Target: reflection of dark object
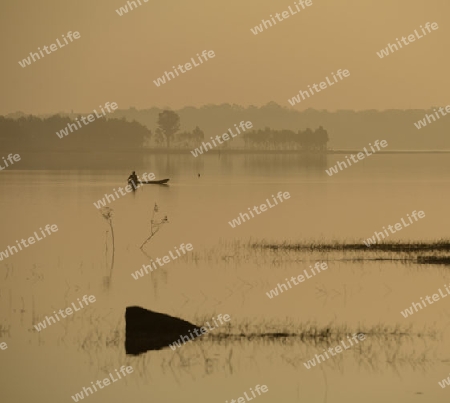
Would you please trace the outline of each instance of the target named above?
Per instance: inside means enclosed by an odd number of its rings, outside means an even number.
[[[126,322],[126,335],[125,346],[126,354],[137,355],[145,352],[149,350],[159,350],[179,340],[181,336],[189,336],[189,331],[193,332],[196,329],[201,329],[196,326],[184,320],[164,314],[155,312],[136,306],[126,308],[125,320]]]

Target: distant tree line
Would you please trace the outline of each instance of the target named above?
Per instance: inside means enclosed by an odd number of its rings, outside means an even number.
[[[316,152],[322,152],[327,150],[327,144],[329,140],[328,133],[321,126],[314,131],[308,128],[305,130],[296,132],[289,130],[274,130],[267,127],[263,130],[252,131],[243,134],[243,138],[245,143],[245,148],[269,149],[274,150],[296,150]]]
[[[192,132],[180,131],[180,119],[176,113],[169,111],[163,111],[159,115],[157,128],[153,137],[152,131],[136,121],[129,122],[123,117],[119,119],[102,117],[86,125],[82,123],[79,127],[75,118],[58,115],[42,118],[31,115],[12,118],[0,116],[0,149],[16,151],[55,151],[59,150],[82,151],[141,150],[150,148],[153,140],[156,146],[167,148],[187,148],[195,146],[204,139],[204,132],[196,126]],[[80,128],[69,131],[64,136],[61,131],[67,128],[69,123],[74,124]],[[75,117],[80,121],[81,115]],[[59,139],[58,133],[63,137]]]
[[[76,127],[82,115],[63,116],[57,115],[42,118],[30,115],[13,118],[0,116],[0,149],[10,152],[29,151],[74,151],[87,152],[147,150],[151,148],[170,149],[191,149],[199,146],[208,136],[196,125],[192,131],[181,131],[180,116],[174,111],[164,110],[157,115],[156,128],[154,133],[142,124],[135,121],[128,121],[123,117],[119,119],[111,117],[96,118],[93,122],[86,124],[80,123],[81,127],[72,131],[66,131],[67,135],[63,135],[62,130],[67,129],[69,123]],[[320,127],[314,131],[307,129],[303,131],[281,130],[276,130],[266,127],[265,129],[242,133],[232,141],[225,143],[222,147],[231,148],[269,150],[292,150],[320,152],[327,150],[328,136],[327,131]],[[214,137],[218,132],[210,134]]]
[[[69,123],[77,123],[70,118],[57,115],[46,118],[41,118],[32,115],[14,119],[0,116],[0,149],[15,151],[53,151],[57,150],[86,151],[133,150],[142,149],[145,142],[151,138],[151,131],[138,122],[129,122],[124,119],[111,119],[99,118],[87,125],[81,124],[81,128],[74,130],[66,136],[59,138],[56,133],[66,128]]]
[[[414,124],[425,117],[425,114],[433,114],[434,106],[429,109],[403,110],[341,110],[333,111],[309,109],[299,111],[271,102],[262,106],[244,106],[226,104],[197,107],[187,106],[175,111],[179,116],[183,127],[167,140],[164,134],[158,138],[156,132],[159,114],[165,110],[154,107],[147,109],[119,109],[107,118],[124,118],[129,122],[137,121],[153,132],[151,140],[148,132],[142,145],[144,148],[153,147],[167,147],[169,140],[170,148],[187,147],[186,143],[194,145],[193,129],[197,126],[205,133],[205,139],[220,133],[241,120],[253,122],[254,130],[264,130],[265,126],[277,131],[290,130],[297,133],[300,128],[303,132],[309,128],[314,129],[322,125],[329,133],[328,149],[358,150],[377,139],[389,141],[389,150],[450,150],[450,137],[447,133],[450,129],[450,118],[443,118],[418,130]],[[57,138],[55,132],[64,128],[64,122],[60,128],[52,128],[50,135],[60,142],[62,147],[65,141]],[[237,137],[223,146],[234,147],[241,138]],[[22,112],[16,112],[7,116],[16,119],[25,116]],[[3,126],[0,132],[0,142],[6,132]],[[75,119],[76,114],[64,114],[65,117]],[[126,134],[121,144],[127,147]],[[256,147],[253,143],[248,142],[248,147]],[[127,134],[134,135],[130,129]],[[182,136],[181,132],[191,134]],[[67,141],[74,133],[66,137]],[[81,130],[76,135],[82,136]],[[239,146],[244,147],[243,141]]]
[[[413,123],[425,118],[425,114],[434,114],[433,109],[442,105],[434,105],[427,109],[415,109],[401,110],[397,109],[379,110],[340,110],[332,111],[312,109],[298,110],[271,102],[262,106],[242,106],[233,104],[207,105],[199,107],[186,106],[175,111],[180,116],[184,129],[191,130],[198,125],[205,133],[206,139],[221,132],[232,124],[237,123],[243,120],[252,122],[255,130],[263,129],[269,127],[275,130],[291,130],[295,132],[309,128],[314,129],[321,125],[328,131],[330,138],[328,149],[335,149],[358,150],[377,139],[386,139],[389,144],[388,150],[450,150],[450,118],[442,117],[437,121],[419,130]],[[147,109],[118,109],[114,116],[120,117],[125,116],[129,121],[136,120],[155,132],[158,115],[163,109],[154,107]]]
[[[305,130],[296,132],[289,130],[274,130],[267,127],[263,130],[252,131],[243,133],[241,136],[245,145],[245,149],[282,150],[296,150],[316,152],[322,152],[327,150],[327,144],[329,140],[328,133],[321,126],[314,131],[308,128]],[[157,127],[155,131],[155,143],[160,146],[164,145],[167,149],[173,146],[180,148],[197,147],[205,138],[204,132],[197,126],[192,132],[178,132],[180,128],[180,117],[176,112],[166,110],[158,114]],[[240,148],[238,147],[233,147],[233,143],[227,142],[221,147],[226,148]]]

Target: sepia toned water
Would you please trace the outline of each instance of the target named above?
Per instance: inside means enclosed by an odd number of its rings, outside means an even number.
[[[128,169],[116,168],[113,160],[108,170],[5,170],[0,173],[0,212],[1,218],[0,251],[48,224],[57,224],[59,231],[0,262],[0,342],[6,342],[9,349],[0,352],[0,395],[13,396],[7,403],[69,401],[75,393],[123,365],[132,365],[136,372],[85,399],[94,402],[224,402],[236,399],[258,384],[266,384],[270,391],[257,399],[261,402],[411,402],[445,402],[450,392],[436,384],[449,375],[449,300],[441,300],[406,319],[399,312],[450,282],[449,266],[417,265],[412,256],[389,253],[286,252],[251,249],[248,242],[360,242],[416,210],[424,210],[426,217],[386,239],[390,241],[433,240],[449,237],[450,161],[447,154],[411,154],[375,155],[330,177],[323,171],[344,156],[334,155],[305,164],[299,156],[286,154],[228,155],[193,156],[189,155],[153,155],[141,159]],[[124,307],[135,305],[176,316],[200,325],[219,313],[231,315],[231,327],[222,332],[253,334],[279,331],[298,332],[327,328],[334,335],[327,344],[316,339],[289,338],[273,340],[258,338],[231,341],[208,338],[184,345],[177,351],[166,349],[133,357],[124,355]],[[109,204],[112,210],[115,240],[114,263],[111,274],[112,246],[110,228],[93,203],[124,184],[132,169],[139,173],[154,172],[158,179],[170,178],[169,186],[148,185]],[[347,332],[366,331],[366,341],[307,371],[302,364],[324,349],[337,345]],[[55,310],[64,309],[84,295],[96,295],[97,302],[38,333],[32,326]],[[195,250],[136,281],[130,273],[183,243],[191,243]],[[265,293],[318,261],[327,261],[329,269],[272,299]],[[290,192],[291,198],[233,229],[227,222],[280,192]],[[158,219],[167,215],[169,221],[140,252],[139,245],[148,237],[155,202],[159,206]],[[17,378],[28,385],[17,391]],[[360,260],[379,257],[405,260]]]

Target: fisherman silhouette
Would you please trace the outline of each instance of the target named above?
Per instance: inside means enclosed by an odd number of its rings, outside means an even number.
[[[128,178],[128,184],[130,184],[133,188],[134,189],[138,188],[137,187],[138,180],[138,176],[136,174],[134,170],[131,175]]]

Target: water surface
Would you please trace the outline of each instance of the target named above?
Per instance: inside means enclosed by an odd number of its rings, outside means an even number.
[[[8,349],[1,352],[0,388],[19,402],[73,401],[69,396],[122,365],[133,365],[135,374],[89,397],[90,401],[123,402],[223,401],[238,397],[257,384],[266,384],[270,391],[259,400],[293,402],[386,401],[390,402],[445,401],[447,393],[436,384],[449,374],[448,303],[445,299],[405,320],[399,312],[450,281],[448,267],[391,261],[354,261],[361,253],[260,251],[248,247],[249,241],[294,242],[360,241],[416,210],[424,210],[426,217],[389,238],[394,241],[448,239],[450,183],[450,162],[447,155],[427,154],[376,155],[331,177],[323,171],[343,156],[329,156],[327,160],[307,164],[297,155],[209,155],[196,159],[189,155],[155,155],[141,158],[130,170],[155,173],[158,178],[170,178],[170,186],[146,186],[111,203],[115,240],[115,262],[111,276],[111,246],[109,225],[92,203],[124,184],[129,172],[121,167],[98,170],[5,170],[0,173],[0,210],[4,229],[0,234],[0,250],[47,224],[58,224],[59,231],[0,263],[1,274],[0,297],[1,340],[8,342]],[[230,332],[266,332],[278,329],[293,332],[329,328],[334,336],[327,341],[299,339],[220,341],[207,338],[184,346],[176,352],[169,349],[128,358],[124,352],[124,312],[127,305],[138,305],[200,324],[219,313],[227,313],[232,317]],[[367,331],[367,339],[357,348],[349,350],[309,371],[302,363],[339,342],[341,333]],[[97,296],[96,304],[37,334],[32,325],[86,294]],[[134,280],[129,274],[182,243],[192,243],[194,251],[139,280]],[[317,260],[327,261],[330,269],[271,300],[265,293],[287,278],[296,276]],[[288,191],[292,198],[233,229],[227,222],[256,205],[280,191]],[[169,221],[141,252],[138,247],[148,235],[155,202],[159,207],[158,218],[168,216]],[[28,387],[18,391],[14,385],[17,378],[27,379]],[[381,255],[396,258],[395,254]]]

